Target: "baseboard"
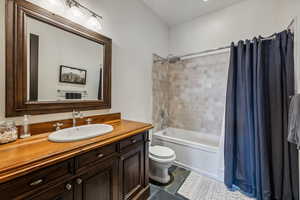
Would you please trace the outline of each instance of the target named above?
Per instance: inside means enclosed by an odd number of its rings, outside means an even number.
[[[133,198],[131,199],[134,200],[147,200],[150,196],[150,185],[148,185],[148,186],[144,188]]]
[[[177,161],[175,161],[174,164],[175,165],[179,167],[181,167],[195,172],[208,177],[215,179],[215,180],[223,182],[222,178],[217,175],[218,174],[213,174],[206,171],[200,170],[196,168],[194,168],[188,165],[181,163]]]

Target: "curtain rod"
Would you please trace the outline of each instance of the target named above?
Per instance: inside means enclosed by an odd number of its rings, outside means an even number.
[[[166,58],[164,58],[158,55],[156,55],[160,58],[154,62],[166,62],[175,63],[183,58],[188,57],[195,56],[208,53],[214,52],[231,48],[231,46],[223,46],[225,47],[216,48],[202,51],[193,53],[186,54],[178,56],[173,56],[171,55]],[[291,28],[294,24],[296,20],[293,18],[289,25],[288,24],[287,30],[290,30]],[[265,40],[267,40],[274,37],[275,35],[274,33],[273,35],[266,37],[261,37],[260,35],[260,39]]]
[[[168,61],[168,59],[161,56],[155,53],[151,54],[154,56],[152,57],[158,57],[153,61],[156,62],[164,62]]]
[[[295,22],[295,18],[294,17],[289,25],[288,24],[287,30],[290,30],[292,26],[293,26]]]
[[[194,56],[200,55],[204,54],[218,51],[228,49],[232,48],[231,47],[231,45],[227,46],[226,46],[218,48],[206,50],[198,52],[186,54],[179,56],[171,56],[167,58],[171,63],[177,62],[178,61],[182,59],[182,58]],[[272,34],[272,35],[265,37],[259,36],[259,39],[262,40],[268,40],[273,39],[276,35],[277,34]]]
[[[184,55],[178,56],[177,57],[181,58],[193,56],[201,54],[204,54],[213,52],[227,49],[231,48],[231,46],[226,46],[222,47],[213,49],[206,50],[198,52],[186,54]],[[174,59],[176,56],[173,57]],[[171,58],[172,60],[172,56]]]
[[[181,60],[183,58],[188,57],[195,56],[208,53],[214,52],[231,48],[231,46],[226,46],[222,47],[213,49],[206,50],[198,52],[186,54],[179,56],[170,56],[164,60],[166,60],[170,62],[170,63],[174,63]],[[293,18],[289,25],[288,24],[287,30],[291,30],[289,29],[294,25],[295,21],[295,18]],[[260,37],[261,40],[267,40],[274,37],[277,34],[273,34],[273,35],[266,37]]]

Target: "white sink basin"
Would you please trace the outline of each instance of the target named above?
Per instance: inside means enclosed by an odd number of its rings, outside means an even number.
[[[111,125],[101,124],[94,124],[92,125],[79,126],[77,127],[69,128],[57,131],[53,133],[48,136],[48,140],[52,141],[53,142],[71,142],[83,140],[95,137],[106,134],[112,131],[113,131],[113,127]]]

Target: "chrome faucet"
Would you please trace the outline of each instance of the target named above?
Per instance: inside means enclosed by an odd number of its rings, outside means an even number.
[[[73,127],[76,127],[76,122],[77,118],[81,118],[82,119],[83,118],[83,114],[79,111],[76,111],[74,109],[72,114],[73,120]]]

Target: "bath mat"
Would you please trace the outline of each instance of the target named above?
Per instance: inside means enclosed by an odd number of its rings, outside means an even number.
[[[252,198],[250,198],[244,195],[237,191],[233,192],[229,191],[228,190],[224,184],[215,180],[202,175],[200,175],[194,172],[192,172],[189,176],[185,181],[177,193],[182,196],[190,200],[255,200]]]

